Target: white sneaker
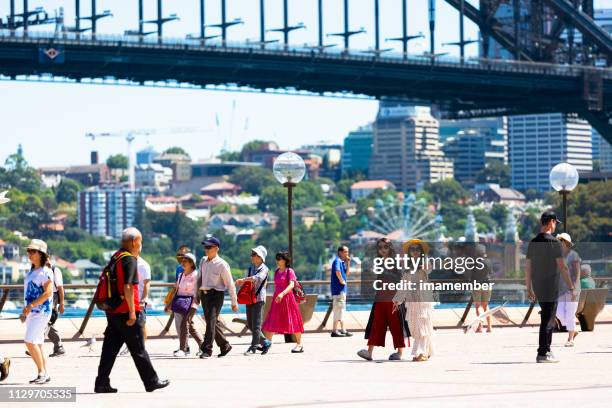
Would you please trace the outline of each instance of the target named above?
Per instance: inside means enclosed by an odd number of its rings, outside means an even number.
[[[175,356],[173,357],[186,357],[186,353],[185,352],[181,350],[176,350],[178,351],[175,351],[173,355]]]
[[[565,343],[565,347],[574,347],[574,342],[572,341],[568,341]]]
[[[46,373],[42,375],[37,376],[39,377],[34,381],[34,384],[40,385],[44,384],[49,383],[51,379],[49,375]]]

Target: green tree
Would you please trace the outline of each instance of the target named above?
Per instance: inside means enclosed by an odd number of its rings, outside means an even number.
[[[430,193],[435,201],[440,201],[442,204],[447,203],[458,203],[467,201],[471,194],[465,189],[455,179],[446,179],[434,183],[428,184],[425,188],[426,191]]]
[[[242,191],[255,195],[260,195],[265,188],[269,186],[279,186],[278,182],[274,177],[271,170],[261,167],[250,166],[246,167],[239,167],[234,170],[230,176],[229,181],[242,187]]]
[[[253,151],[261,150],[263,145],[264,145],[271,142],[260,140],[253,140],[244,144],[240,153],[241,155],[241,159],[244,160],[248,154],[249,153]]]
[[[75,203],[77,200],[79,190],[80,192],[84,187],[76,181],[68,178],[64,178],[59,185],[56,190],[56,199],[58,203]]]
[[[233,151],[231,152],[223,152],[218,155],[217,158],[223,161],[240,161],[242,160],[242,156],[240,152]]]
[[[486,167],[476,174],[476,183],[494,183],[498,184],[502,187],[510,187],[510,170],[509,166],[498,161],[492,161],[487,163]]]
[[[111,169],[123,169],[127,170],[129,165],[129,162],[128,157],[122,154],[116,154],[108,157],[106,161],[107,166]]]
[[[179,154],[184,155],[188,157],[190,157],[190,156],[183,148],[176,146],[168,148],[164,152],[164,154]]]

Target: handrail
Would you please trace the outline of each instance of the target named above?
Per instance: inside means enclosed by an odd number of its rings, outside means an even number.
[[[494,283],[523,284],[525,279],[520,278],[496,278],[488,280]],[[98,284],[63,284],[64,289],[95,289]],[[330,280],[305,280],[299,282],[304,286],[312,286],[316,285],[329,284]],[[19,290],[23,289],[23,284],[0,284],[0,289]],[[172,287],[176,284],[172,282],[167,282],[151,281],[151,287]],[[374,281],[370,280],[367,281],[359,279],[346,281],[348,285],[357,285],[364,282],[369,283]],[[593,277],[593,281],[604,283],[612,280],[612,277]],[[451,279],[428,279],[432,282],[447,282]],[[268,285],[274,285],[274,281],[269,281]]]
[[[231,53],[247,53],[255,55],[280,55],[320,59],[325,60],[344,60],[426,66],[447,67],[493,71],[542,74],[543,73],[574,77],[582,75],[585,71],[596,71],[601,73],[604,78],[612,78],[612,69],[604,67],[566,65],[538,62],[475,58],[466,58],[462,59],[450,57],[434,58],[424,55],[401,54],[375,55],[366,55],[366,50],[330,50],[323,52],[316,52],[306,45],[300,46],[292,46],[288,49],[278,44],[268,44],[263,49],[258,43],[240,42],[206,41],[163,37],[152,43],[153,37],[143,38],[136,36],[127,36],[107,34],[85,34],[13,31],[4,29],[0,31],[0,38],[6,42],[19,42],[63,44],[88,45],[94,45],[133,48],[168,49],[188,51],[211,51]]]

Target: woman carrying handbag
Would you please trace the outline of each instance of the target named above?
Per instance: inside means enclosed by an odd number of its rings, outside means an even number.
[[[197,286],[198,274],[196,268],[196,257],[191,253],[185,253],[180,263],[185,270],[179,277],[176,284],[176,292],[170,304],[166,307],[166,311],[172,310],[175,314],[182,317],[178,335],[180,344],[178,350],[174,352],[174,357],[184,357],[188,355],[188,334],[192,336],[198,344],[198,349],[202,342],[202,336],[195,327],[193,320],[199,304],[199,300],[197,295],[198,285]]]

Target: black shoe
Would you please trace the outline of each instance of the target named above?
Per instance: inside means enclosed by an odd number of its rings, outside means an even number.
[[[223,357],[229,353],[232,349],[232,347],[231,345],[227,345],[229,346],[219,354],[218,355],[219,358]]]
[[[49,357],[57,357],[65,355],[65,351],[63,347],[60,347],[51,354],[50,353]]]
[[[29,351],[26,350],[25,353],[27,356],[31,356],[31,353],[30,355]]]
[[[167,387],[170,383],[170,381],[168,380],[158,380],[157,383],[147,386],[145,388],[147,392],[152,392],[158,389],[161,389]]]
[[[269,340],[265,340],[264,344],[261,348],[262,353],[260,354],[264,355],[267,354],[272,345],[272,342]]]
[[[253,345],[249,347],[244,354],[245,355],[256,354],[257,348],[257,347]]]
[[[331,333],[331,337],[344,337],[344,334],[340,333],[342,332],[332,331]]]
[[[201,359],[207,359],[212,357],[212,355],[211,354],[206,352],[202,352],[199,357]]]
[[[5,358],[3,363],[0,366],[0,381],[4,381],[8,376],[9,375],[10,363],[10,359],[6,358]]]
[[[347,331],[342,331],[341,334],[343,334],[344,337],[352,337],[353,335],[353,334]]]
[[[117,393],[118,390],[117,389],[110,386],[111,385],[107,385],[105,386],[95,386],[94,391],[96,393]]]

